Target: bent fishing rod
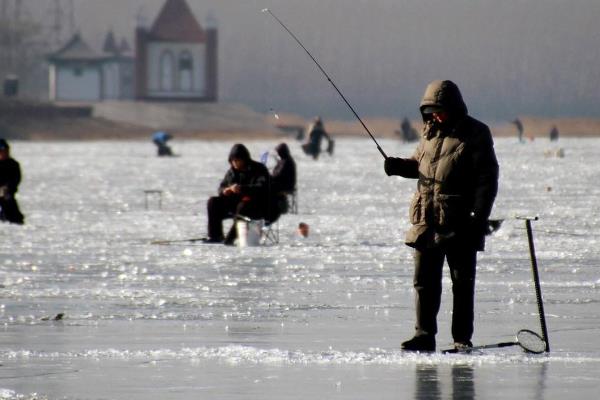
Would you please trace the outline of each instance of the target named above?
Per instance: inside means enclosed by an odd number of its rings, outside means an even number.
[[[264,13],[268,13],[284,28],[308,55],[327,79],[343,100],[361,124],[376,145],[378,150],[384,158],[384,160],[388,158],[385,152],[384,152],[375,138],[363,121],[359,116],[352,106],[333,81],[330,77],[325,71],[315,58],[301,42],[293,32],[270,10],[270,9],[266,8],[261,11]]]

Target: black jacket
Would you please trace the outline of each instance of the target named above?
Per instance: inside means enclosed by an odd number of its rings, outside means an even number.
[[[290,153],[288,146],[284,142],[276,147],[276,150],[280,158],[280,159],[274,168],[271,178],[271,191],[275,194],[283,192],[290,193],[296,189],[296,164]]]
[[[0,187],[5,186],[7,187],[10,194],[13,194],[17,192],[19,184],[21,180],[21,172],[19,163],[15,160],[9,157],[8,159],[0,161]]]
[[[225,188],[234,184],[239,184],[241,187],[240,200],[247,198],[252,201],[264,202],[265,204],[269,198],[269,183],[270,177],[268,169],[262,164],[251,159],[247,148],[241,144],[237,144],[232,147],[229,158],[230,163],[233,158],[238,158],[243,159],[246,163],[246,169],[243,171],[237,171],[232,168],[228,170],[220,184],[218,192],[220,196]]]

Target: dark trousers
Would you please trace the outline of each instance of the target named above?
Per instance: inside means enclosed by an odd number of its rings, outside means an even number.
[[[0,221],[6,221],[17,224],[24,224],[24,217],[20,210],[17,202],[14,197],[0,199]]]
[[[415,268],[414,279],[416,314],[416,336],[427,334],[435,335],[437,331],[437,317],[440,307],[442,291],[442,275],[444,260],[448,261],[452,283],[453,302],[452,325],[452,335],[455,342],[462,342],[470,340],[473,334],[474,304],[474,297],[477,251],[473,248],[458,245],[445,248],[415,249]]]
[[[224,240],[222,221],[229,218],[234,218],[239,215],[254,219],[260,219],[265,217],[264,206],[258,202],[252,201],[243,201],[237,196],[217,196],[209,198],[207,203],[208,221],[208,235],[211,240]],[[229,233],[227,239],[232,241],[236,236],[235,221]]]
[[[312,156],[314,160],[318,159],[320,152],[320,143],[316,143],[311,142],[303,144],[302,143],[302,148],[305,154]]]
[[[171,148],[166,144],[157,144],[158,148],[157,149],[157,155],[160,156],[169,156],[173,155]]]

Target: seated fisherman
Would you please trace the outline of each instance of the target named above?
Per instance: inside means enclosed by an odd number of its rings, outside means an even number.
[[[228,159],[230,166],[218,189],[218,196],[210,197],[207,204],[208,220],[208,237],[206,241],[212,243],[224,242],[229,245],[233,244],[237,236],[237,232],[235,228],[235,221],[239,215],[253,219],[266,219],[270,208],[269,189],[269,182],[270,178],[268,170],[264,165],[251,159],[248,149],[242,144],[235,144],[231,150]],[[234,218],[234,223],[226,238],[224,239],[222,221],[228,218]]]
[[[153,137],[153,141],[157,148],[157,156],[171,156],[173,155],[172,151],[170,147],[167,143],[172,137],[171,135],[163,131],[159,131],[154,133]]]
[[[296,166],[295,161],[291,155],[289,148],[286,143],[280,143],[275,149],[278,155],[279,159],[272,172],[271,177],[271,192],[274,198],[275,205],[274,206],[278,214],[285,213],[288,211],[289,206],[286,195],[295,193],[296,187]]]

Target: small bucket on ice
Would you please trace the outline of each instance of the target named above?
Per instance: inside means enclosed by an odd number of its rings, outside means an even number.
[[[246,247],[259,246],[261,241],[263,220],[257,220],[243,221],[236,221],[236,226],[238,239],[237,244],[240,247]]]

